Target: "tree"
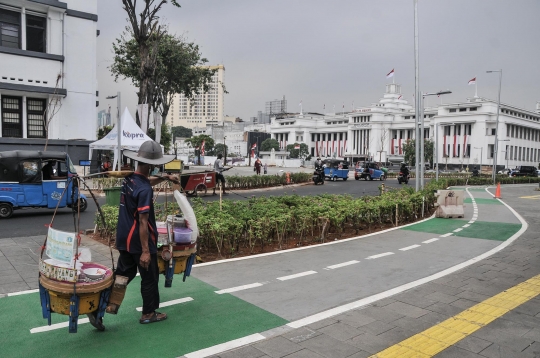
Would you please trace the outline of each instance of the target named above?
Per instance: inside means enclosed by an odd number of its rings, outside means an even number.
[[[406,141],[403,146],[404,160],[408,165],[412,166],[416,166],[415,149],[415,140],[414,139]],[[434,142],[429,139],[424,141],[424,162],[431,162],[434,154]]]
[[[171,132],[174,138],[189,138],[193,136],[193,132],[191,128],[187,128],[182,126],[175,126],[171,128]]]
[[[201,147],[203,140],[205,143],[205,152],[211,152],[214,147],[214,140],[210,136],[203,134],[202,134],[198,136],[194,136],[186,140],[186,142],[191,144],[194,148],[198,148],[195,152],[198,158],[198,161],[200,164]]]
[[[136,54],[138,58],[137,79],[139,89],[138,94],[138,104],[152,104],[154,95],[155,81],[154,79],[158,54],[158,46],[160,38],[165,34],[158,23],[159,19],[158,13],[164,5],[168,3],[168,0],[149,0],[143,0],[142,11],[137,9],[137,0],[122,0],[123,8],[126,12],[128,16],[128,20],[131,26],[128,28],[137,46]],[[181,7],[176,0],[171,0],[172,4],[177,7]],[[142,128],[145,132],[149,128]],[[140,125],[139,119],[138,124]]]
[[[209,155],[216,156],[221,153],[225,158],[229,152],[228,147],[228,146],[221,143],[216,143],[213,148],[211,152],[208,152]]]
[[[107,135],[113,128],[113,126],[111,125],[107,125],[98,129],[97,134],[97,138],[98,140],[101,139]]]
[[[170,131],[168,125],[164,124],[161,129],[161,133],[160,144],[163,145],[165,153],[167,153],[171,150],[172,144],[172,135]],[[148,136],[153,140],[157,139],[155,137],[156,133],[154,128],[150,128],[148,131]]]
[[[261,143],[261,147],[260,150],[263,151],[270,151],[273,149],[276,151],[280,150],[279,149],[279,143],[276,139],[268,138]]]
[[[287,145],[286,149],[290,154],[289,153],[290,158],[304,158],[308,156],[309,154],[308,148],[307,144],[304,143],[300,144],[297,143],[293,144]],[[300,149],[296,149],[293,147],[300,145]]]
[[[188,98],[192,98],[203,91],[209,91],[212,76],[218,70],[200,67],[209,61],[201,56],[198,45],[187,42],[184,38],[164,33],[156,41],[156,62],[151,84],[151,96],[149,102],[154,112],[161,114],[161,123],[164,124],[170,108],[174,93],[181,93]],[[119,77],[130,78],[135,86],[143,84],[139,71],[141,59],[138,54],[138,44],[133,34],[128,32],[123,34],[113,45],[114,57],[114,63],[110,68],[117,81]],[[142,129],[147,131],[147,127]],[[141,103],[141,97],[138,102]]]
[[[387,143],[388,139],[388,128],[384,126],[383,127],[381,131],[380,142],[380,143],[379,158],[379,162],[382,162],[382,152],[386,151],[385,150],[385,147]]]
[[[53,94],[47,102],[47,106],[43,114],[43,118],[44,132],[46,141],[45,142],[44,151],[48,150],[47,149],[49,137],[49,127],[51,122],[54,117],[58,112],[62,106],[62,97],[57,94],[60,87],[60,82],[63,77],[63,73],[61,72],[57,74],[55,86]]]

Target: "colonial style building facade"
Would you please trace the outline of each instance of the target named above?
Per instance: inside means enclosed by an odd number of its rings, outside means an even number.
[[[270,130],[272,137],[278,141],[283,149],[289,144],[298,143],[307,143],[312,156],[347,158],[351,161],[368,160],[398,162],[403,161],[403,145],[409,140],[414,138],[415,126],[415,109],[402,97],[400,84],[388,84],[383,98],[370,106],[358,108],[349,113],[327,115],[314,113],[302,114],[280,119],[272,119]],[[424,137],[435,142],[438,149],[438,162],[453,167],[460,167],[470,165],[493,165],[497,101],[476,97],[460,103],[444,104],[424,109]],[[540,105],[536,104],[538,111],[534,112],[501,103],[499,122],[499,145],[498,166],[538,165],[540,158]]]
[[[48,135],[49,139],[95,139],[97,126],[96,120],[97,90],[96,68],[97,0],[0,0],[0,93],[0,142],[18,138],[46,138],[45,118],[49,118]]]

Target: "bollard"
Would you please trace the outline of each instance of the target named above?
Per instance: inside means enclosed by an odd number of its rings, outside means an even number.
[[[290,172],[287,172],[286,175],[286,183],[289,184],[290,184]]]
[[[385,185],[383,182],[381,185],[381,195],[385,193]]]

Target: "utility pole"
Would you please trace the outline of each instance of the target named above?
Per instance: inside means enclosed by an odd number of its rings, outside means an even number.
[[[419,82],[419,65],[418,22],[418,15],[417,11],[418,5],[418,0],[414,0],[414,44],[415,66],[415,94],[416,92],[415,101],[415,157],[416,161],[415,166],[415,188],[418,192],[420,188],[420,179],[419,181],[420,173],[419,169],[420,147],[420,138],[419,131],[420,112],[421,94]]]

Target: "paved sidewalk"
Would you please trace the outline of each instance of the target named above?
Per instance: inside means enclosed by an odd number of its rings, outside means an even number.
[[[534,195],[533,187],[519,187],[503,186],[503,200],[515,209],[529,224],[528,230],[512,244],[496,254],[454,273],[396,295],[378,301],[368,306],[357,309],[295,329],[281,328],[282,331],[263,332],[262,335],[269,338],[250,345],[213,356],[223,358],[252,358],[285,357],[290,358],[313,357],[369,357],[437,325],[458,314],[540,273],[540,245],[538,241],[540,234],[540,221],[536,201],[520,199],[521,196]],[[438,353],[435,357],[478,357],[540,357],[540,296],[536,296],[471,334],[465,335],[456,343]],[[434,346],[426,346],[424,352],[411,355],[418,357],[430,357]],[[389,357],[405,356],[387,351]]]

